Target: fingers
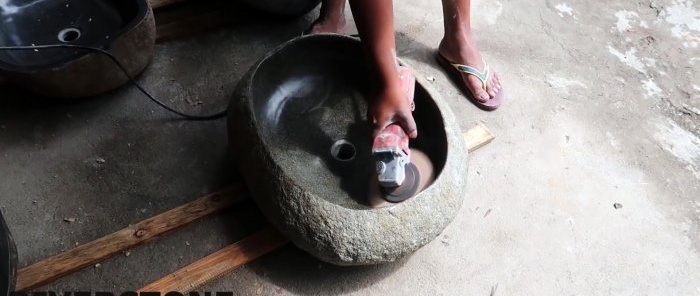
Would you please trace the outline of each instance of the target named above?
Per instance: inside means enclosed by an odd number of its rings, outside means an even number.
[[[406,133],[410,138],[414,139],[417,137],[418,133],[417,129],[417,125],[411,113],[409,112],[404,112],[400,114],[399,115],[398,122]]]
[[[377,120],[375,122],[375,127],[373,131],[373,138],[375,138],[390,125],[396,123],[400,125],[403,130],[409,137],[409,138],[414,139],[418,136],[417,125],[411,113],[409,112],[402,112],[396,114],[389,119]]]
[[[375,121],[372,137],[373,139],[377,137],[382,132],[390,125],[394,122],[392,122],[388,120],[384,120],[386,121],[376,122]]]
[[[399,87],[394,86],[386,89],[378,94],[375,101],[369,107],[369,118],[373,120],[374,126],[373,135],[374,139],[390,125],[395,123],[399,125],[404,132],[411,138],[417,138],[417,126],[411,112],[413,108],[411,102],[413,97],[415,84],[415,78],[409,68],[399,68],[400,72],[399,83]]]
[[[380,112],[378,106],[374,105],[368,109],[368,119],[372,122],[373,126],[372,139],[376,138],[384,129],[392,123],[391,117],[384,113]]]

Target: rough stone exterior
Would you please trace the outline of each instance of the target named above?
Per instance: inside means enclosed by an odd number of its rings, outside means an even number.
[[[244,174],[251,195],[270,221],[297,246],[324,261],[338,265],[369,265],[395,261],[415,251],[435,239],[455,217],[463,201],[466,183],[467,153],[460,130],[450,109],[428,83],[419,77],[417,82],[426,88],[442,113],[448,142],[448,154],[445,167],[433,184],[417,196],[405,202],[385,208],[351,209],[337,205],[310,193],[290,179],[276,162],[268,148],[258,135],[258,127],[253,111],[250,83],[261,63],[257,63],[239,84],[229,110],[229,129],[230,141],[240,169]],[[293,40],[281,46],[293,46]]]

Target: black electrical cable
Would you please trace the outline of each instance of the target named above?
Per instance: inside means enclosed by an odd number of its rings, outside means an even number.
[[[147,97],[156,104],[169,111],[186,119],[200,121],[220,119],[226,116],[226,110],[209,115],[193,115],[184,113],[166,105],[166,104],[158,100],[142,87],[126,69],[122,63],[112,54],[102,49],[93,47],[69,44],[53,44],[51,45],[14,46],[4,47],[0,45],[0,51],[9,51],[32,50],[65,48],[80,49],[99,53],[105,55],[113,61],[128,78],[131,83],[136,87]]]

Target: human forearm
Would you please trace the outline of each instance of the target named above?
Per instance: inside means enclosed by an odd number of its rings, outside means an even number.
[[[392,0],[350,0],[351,9],[355,18],[356,24],[366,50],[371,72],[374,76],[373,81],[378,88],[387,88],[398,87],[398,75],[396,63],[395,36],[393,22],[393,5]]]

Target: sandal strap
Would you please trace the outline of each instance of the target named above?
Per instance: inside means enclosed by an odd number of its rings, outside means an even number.
[[[451,63],[452,66],[460,72],[467,74],[472,75],[479,79],[482,83],[482,88],[487,91],[490,69],[490,68],[486,61],[482,60],[484,64],[484,68],[485,68],[483,72],[473,67],[465,65],[459,64]]]

